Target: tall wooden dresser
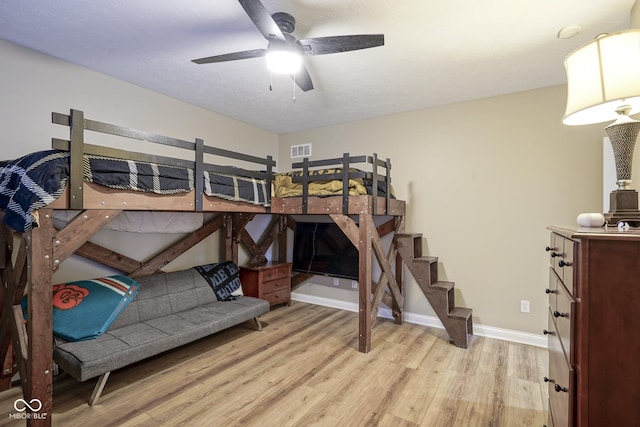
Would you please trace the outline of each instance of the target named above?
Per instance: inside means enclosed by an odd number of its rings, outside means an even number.
[[[549,284],[545,291],[549,296],[549,316],[548,327],[544,332],[549,338],[549,371],[544,380],[549,383],[549,427],[581,426],[602,427],[640,427],[640,230],[619,231],[615,228],[588,228],[551,226],[550,245],[546,249],[550,256]]]

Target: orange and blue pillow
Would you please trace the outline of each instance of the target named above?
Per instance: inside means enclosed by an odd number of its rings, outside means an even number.
[[[52,298],[53,310],[53,331],[55,335],[69,341],[76,341],[87,340],[96,338],[105,332],[122,311],[137,294],[139,289],[139,283],[128,277],[119,275],[109,277],[58,284],[54,285]],[[27,302],[23,300],[23,309]]]

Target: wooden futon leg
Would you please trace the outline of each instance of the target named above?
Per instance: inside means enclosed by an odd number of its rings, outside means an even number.
[[[106,372],[100,376],[91,396],[89,401],[89,405],[92,406],[96,404],[100,396],[109,377],[110,373],[111,372]]]

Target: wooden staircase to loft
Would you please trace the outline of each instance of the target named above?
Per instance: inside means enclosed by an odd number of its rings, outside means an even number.
[[[472,309],[464,307],[456,307],[455,302],[454,283],[438,279],[438,257],[422,256],[422,234],[402,234],[394,235],[395,242],[398,253],[408,268],[448,333],[452,343],[459,347],[467,348],[473,332],[472,315]]]

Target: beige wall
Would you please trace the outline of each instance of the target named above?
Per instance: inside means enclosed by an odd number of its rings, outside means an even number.
[[[0,74],[0,127],[2,134],[0,159],[12,159],[33,151],[50,149],[52,136],[68,138],[68,128],[51,124],[51,111],[66,113],[72,108],[84,110],[85,117],[192,141],[202,137],[206,144],[261,156],[272,155],[277,159],[278,135],[260,129],[92,71],[30,50],[0,39],[0,56],[2,63]],[[144,260],[165,246],[169,241],[178,239],[181,235],[143,234],[131,234],[113,231],[102,231],[93,239],[104,245],[139,260]],[[64,263],[54,279],[60,281],[93,277],[114,272],[74,256]],[[207,239],[168,266],[168,270],[183,268],[217,260],[217,241],[215,237]],[[163,149],[156,147],[157,154],[165,154]],[[88,138],[88,142],[93,142],[93,136]]]
[[[67,137],[65,129],[50,124],[50,112],[83,109],[88,117],[186,139],[200,137],[212,145],[263,155],[275,153],[279,144],[279,170],[290,168],[289,145],[312,142],[314,158],[341,155],[344,150],[356,154],[376,153],[392,159],[394,183],[398,197],[407,201],[407,230],[424,233],[424,253],[439,256],[441,277],[456,282],[458,303],[474,308],[475,320],[480,324],[539,334],[546,322],[544,286],[547,279],[547,257],[543,249],[548,239],[547,224],[573,224],[578,212],[601,211],[601,126],[567,127],[560,123],[565,101],[564,87],[560,86],[284,135],[277,135],[0,40],[2,63],[0,125],[3,130],[2,159],[13,158],[32,151],[50,148],[51,136]],[[99,242],[139,259],[144,259],[176,237],[150,234],[133,236],[117,232],[100,232]],[[209,261],[217,249],[214,239],[208,239],[169,266],[174,269]],[[64,263],[57,280],[84,278],[102,269],[74,258]],[[412,280],[407,289],[407,310],[419,314],[433,314]],[[353,292],[322,287],[329,296],[347,300],[353,296]],[[531,300],[531,314],[519,313],[519,300]]]
[[[548,277],[548,255],[543,250],[549,239],[545,227],[550,224],[573,224],[579,212],[601,212],[602,171],[601,162],[602,126],[566,127],[561,122],[565,101],[564,85],[526,92],[282,135],[280,149],[281,168],[287,167],[291,144],[313,143],[313,158],[340,156],[346,149],[353,155],[376,153],[393,161],[392,177],[397,196],[407,201],[407,231],[424,233],[424,253],[439,257],[440,278],[456,282],[458,304],[473,307],[475,323],[537,334],[545,327],[547,299],[544,290]],[[414,281],[410,278],[406,299],[408,312],[429,315],[433,313]],[[530,300],[531,314],[520,314],[520,300]],[[341,298],[344,291],[334,294]]]

